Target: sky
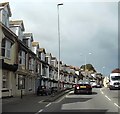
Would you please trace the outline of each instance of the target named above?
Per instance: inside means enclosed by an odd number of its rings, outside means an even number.
[[[118,67],[118,4],[117,0],[104,0],[83,0],[28,0],[0,0],[2,2],[9,2],[12,14],[12,16],[9,20],[23,20],[25,28],[25,32],[32,32],[34,37],[34,41],[38,41],[40,45],[41,48],[45,48],[46,52],[49,53],[58,58],[58,52],[59,47],[58,42],[58,15],[57,4],[59,3],[63,3],[63,5],[59,7],[59,14],[60,36],[60,60],[65,64],[81,67],[80,66],[86,63],[89,64],[89,63],[93,65],[97,72],[100,72],[105,75],[109,75],[112,70]]]

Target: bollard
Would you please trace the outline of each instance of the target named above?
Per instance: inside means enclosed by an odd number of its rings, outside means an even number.
[[[22,98],[22,88],[21,90],[21,100]]]

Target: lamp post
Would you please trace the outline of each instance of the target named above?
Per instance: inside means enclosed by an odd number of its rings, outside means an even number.
[[[103,69],[105,69],[105,67],[104,65],[102,68],[102,73],[104,76],[103,71],[104,73]]]
[[[58,62],[58,87],[59,89],[59,84],[60,72],[60,27],[59,14],[59,6],[63,5],[63,3],[59,3],[61,4],[57,4],[57,8],[58,18],[58,41],[59,49]]]

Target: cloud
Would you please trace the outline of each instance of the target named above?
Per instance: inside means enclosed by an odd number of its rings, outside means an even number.
[[[106,70],[105,73],[108,74],[112,68],[116,67],[118,61],[117,57],[118,53],[117,54],[118,44],[118,29],[117,31],[118,25],[118,10],[117,8],[118,4],[114,2],[84,2],[63,0],[64,5],[59,7],[60,21],[61,44],[61,59],[64,63],[79,66],[84,63],[84,57],[86,54],[87,56],[87,61],[93,63],[97,69],[101,70],[102,66],[106,66]],[[58,57],[58,28],[57,12],[57,8],[56,4],[60,2],[59,1],[51,0],[50,1],[46,0],[42,0],[40,1],[36,0],[36,2],[29,0],[30,1],[24,0],[18,1],[8,0],[10,1],[10,5],[12,12],[12,18],[10,19],[23,19],[24,21],[26,32],[32,32],[34,36],[34,40],[40,42],[40,46],[46,48],[46,52],[51,52],[54,56]],[[92,52],[93,54],[89,56],[88,55],[89,52]],[[81,52],[84,56],[79,56]]]

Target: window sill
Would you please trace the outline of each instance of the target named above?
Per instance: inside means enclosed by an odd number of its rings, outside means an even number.
[[[11,60],[11,59],[7,57],[3,57],[2,55],[2,59],[4,59]]]

